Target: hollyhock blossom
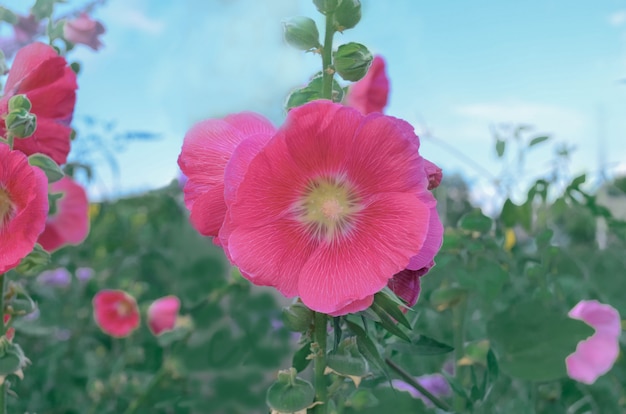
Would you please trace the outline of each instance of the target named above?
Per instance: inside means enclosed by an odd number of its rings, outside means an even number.
[[[388,78],[385,71],[385,60],[380,56],[375,56],[367,73],[362,79],[349,86],[348,92],[345,99],[347,105],[355,108],[364,114],[368,114],[372,112],[382,112],[387,104],[389,91],[390,87]]]
[[[37,115],[37,128],[33,135],[27,138],[15,140],[14,149],[21,151],[28,155],[39,153],[47,155],[59,164],[65,164],[70,147],[71,121],[75,104],[77,84],[76,75],[68,65],[65,59],[57,54],[53,47],[37,42],[28,45],[18,51],[8,76],[4,90],[4,95],[0,101],[0,115],[3,119],[8,112],[8,101],[13,95],[26,94],[32,105],[31,113]],[[5,121],[0,119],[0,135],[4,135],[6,131]]]
[[[94,315],[97,325],[106,333],[115,337],[124,337],[128,335],[140,325],[140,316],[136,301],[131,295],[121,290],[102,290],[96,294],[93,299]]]
[[[594,300],[587,301],[583,300],[576,305],[568,314],[571,318],[581,320],[595,329],[595,334],[583,341],[579,342],[575,352],[566,357],[566,364],[568,376],[575,380],[588,384],[592,384],[601,376],[605,374],[611,369],[619,354],[619,339],[621,332],[620,316],[616,309],[610,306]]]
[[[171,295],[155,300],[149,307],[147,313],[149,330],[155,335],[158,335],[165,331],[168,331],[174,329],[180,307],[180,300],[175,296]]]
[[[259,115],[251,113],[241,113],[228,116],[223,119],[212,119],[203,121],[197,124],[187,132],[178,162],[182,172],[187,178],[184,187],[184,197],[185,203],[191,214],[190,220],[195,228],[202,234],[208,236],[217,236],[226,214],[226,205],[224,199],[225,190],[224,183],[224,170],[234,151],[242,142],[248,140],[252,143],[259,142],[260,146],[274,134],[275,129],[269,121]],[[247,144],[241,148],[246,148],[251,145]]]
[[[430,375],[426,375],[414,378],[416,381],[432,394],[436,397],[446,397],[451,396],[452,392],[451,388],[444,376],[440,374],[434,374]],[[433,406],[432,402],[412,386],[404,381],[395,379],[391,381],[393,386],[397,390],[409,392],[413,398],[420,399],[423,401],[426,406],[431,407]]]
[[[87,13],[81,13],[77,18],[67,21],[63,27],[63,34],[65,39],[70,42],[76,44],[83,44],[97,51],[102,45],[99,39],[99,36],[105,33],[105,29],[101,22],[91,19]]]
[[[67,244],[78,244],[85,240],[89,231],[89,219],[88,214],[89,206],[86,193],[82,186],[78,184],[67,176],[50,185],[50,193],[62,193],[61,198],[56,201],[56,211],[48,216],[46,226],[38,241],[45,250],[49,251],[53,251]]]
[[[21,259],[30,253],[33,249],[39,234],[43,231],[48,210],[47,179],[43,171],[30,165],[26,156],[18,151],[11,151],[6,144],[0,143],[0,274],[18,265]]]
[[[63,268],[59,268],[57,269],[44,271],[37,277],[37,281],[42,284],[45,285],[57,287],[68,287],[71,283],[71,274],[67,269]]]
[[[377,113],[366,116],[351,108],[320,99],[291,110],[283,127],[252,157],[239,156],[239,147],[226,167],[225,179],[227,215],[219,234],[220,240],[232,262],[239,267],[243,275],[255,284],[274,286],[287,297],[299,296],[310,309],[332,315],[339,315],[362,310],[371,305],[374,294],[381,290],[395,274],[407,268],[412,257],[423,251],[437,250],[439,246],[430,246],[433,206],[435,202],[428,192],[428,182],[423,159],[419,154],[419,141],[411,126],[404,121]]]

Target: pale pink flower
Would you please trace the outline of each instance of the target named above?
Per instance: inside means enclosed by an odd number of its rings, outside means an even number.
[[[387,104],[390,86],[388,78],[385,71],[385,60],[380,56],[375,56],[367,73],[362,79],[349,86],[345,101],[346,104],[359,110],[361,113],[366,114],[373,112],[382,112]]]
[[[588,384],[592,384],[601,376],[605,374],[611,369],[619,354],[619,339],[621,332],[620,314],[612,307],[594,300],[587,301],[583,300],[576,305],[568,314],[571,318],[581,320],[595,329],[595,333],[590,337],[578,343],[576,350],[566,358],[566,364],[568,376],[577,381]]]
[[[300,296],[305,305],[316,311],[336,315],[360,311],[371,305],[374,294],[381,290],[395,274],[405,269],[413,257],[428,252],[414,261],[417,267],[428,256],[430,260],[417,268],[427,266],[440,244],[437,240],[439,221],[433,217],[435,201],[427,190],[428,182],[423,159],[419,154],[419,140],[410,125],[403,121],[377,113],[364,116],[352,108],[320,100],[290,110],[284,125],[265,145],[251,145],[250,154],[239,156],[239,147],[226,167],[225,179],[227,215],[219,234],[220,240],[232,262],[240,268],[243,275],[256,284],[274,286],[287,297]]]
[[[96,322],[103,332],[114,337],[126,337],[140,325],[140,316],[136,301],[131,295],[121,290],[102,290],[93,297],[94,317]]]
[[[31,112],[37,116],[37,126],[33,135],[27,138],[15,140],[14,148],[28,155],[36,153],[42,153],[50,157],[58,164],[65,164],[70,147],[71,123],[75,103],[77,86],[75,73],[68,65],[66,60],[55,51],[51,46],[37,42],[28,45],[18,51],[7,78],[4,90],[4,95],[0,101],[0,135],[4,136],[6,132],[3,118],[8,112],[8,101],[13,95],[26,94],[32,105]]]
[[[63,27],[63,34],[65,39],[70,42],[76,44],[83,44],[97,51],[102,45],[99,36],[105,33],[105,29],[101,22],[90,18],[89,14],[81,13],[77,18],[67,21]]]
[[[149,307],[147,313],[149,330],[155,335],[158,335],[166,331],[174,329],[180,307],[180,300],[175,296],[171,295],[155,300]]]
[[[181,153],[178,159],[178,163],[182,172],[187,178],[184,187],[184,195],[185,203],[191,214],[190,221],[201,234],[216,237],[224,220],[226,212],[224,178],[224,170],[234,151],[244,141],[250,139],[266,142],[274,133],[275,129],[269,121],[259,115],[251,113],[242,113],[228,116],[223,119],[212,119],[203,121],[197,124],[188,131],[185,137]]]
[[[86,193],[82,186],[78,184],[69,177],[65,176],[60,180],[51,184],[50,189],[50,193],[62,193],[62,197],[56,201],[56,211],[48,217],[44,231],[40,236],[38,241],[45,250],[52,251],[69,244],[78,244],[84,241],[89,232],[88,201]]]
[[[48,212],[47,179],[43,171],[29,164],[26,155],[19,151],[10,151],[8,144],[0,143],[0,274],[18,265],[21,260],[32,251],[39,235],[43,230]]]

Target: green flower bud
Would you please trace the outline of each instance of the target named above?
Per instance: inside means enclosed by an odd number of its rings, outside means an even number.
[[[313,403],[315,396],[315,390],[309,382],[297,377],[295,368],[290,368],[289,370],[279,371],[278,380],[267,389],[266,402],[271,409],[282,413],[294,413],[306,409]]]
[[[335,10],[338,4],[338,0],[313,0],[313,2],[320,13],[324,14],[325,15],[329,12],[331,12]]]
[[[298,302],[286,307],[282,309],[282,316],[283,322],[286,328],[295,332],[303,332],[309,329],[313,320],[313,312],[303,304]]]
[[[297,16],[289,19],[283,22],[285,40],[292,46],[298,49],[307,51],[314,49],[318,49],[322,46],[319,41],[319,32],[314,21],[307,17]]]
[[[336,71],[344,80],[353,81],[357,81],[364,77],[368,70],[373,59],[371,52],[362,44],[352,42],[339,46],[334,55],[334,66]]]
[[[359,0],[340,0],[340,1],[334,12],[333,19],[333,24],[336,31],[340,32],[355,27],[361,18],[361,5]]]
[[[35,132],[36,126],[36,115],[30,113],[26,110],[22,109],[18,109],[8,114],[5,120],[6,128],[15,138],[25,138],[31,136]]]
[[[20,94],[22,95],[16,95],[10,98],[8,104],[8,108],[9,112],[12,112],[20,110],[31,111],[32,106],[29,100],[26,95]]]

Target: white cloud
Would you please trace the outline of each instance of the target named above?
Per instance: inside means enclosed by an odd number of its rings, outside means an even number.
[[[609,23],[613,26],[620,26],[626,23],[626,10],[619,10],[609,15],[608,19]]]
[[[107,25],[117,25],[126,28],[142,32],[151,35],[158,35],[162,33],[165,27],[165,23],[161,20],[152,18],[146,15],[144,11],[140,9],[138,5],[119,3],[113,3],[109,6],[103,8],[102,14]]]

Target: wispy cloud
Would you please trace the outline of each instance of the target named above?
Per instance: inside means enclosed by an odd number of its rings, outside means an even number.
[[[609,23],[613,26],[620,26],[626,23],[626,10],[619,10],[609,15],[608,19]]]
[[[165,23],[161,20],[155,19],[150,17],[136,5],[117,3],[113,3],[111,6],[104,8],[102,14],[106,22],[110,25],[117,25],[122,27],[152,35],[158,35],[162,33],[165,27]]]

